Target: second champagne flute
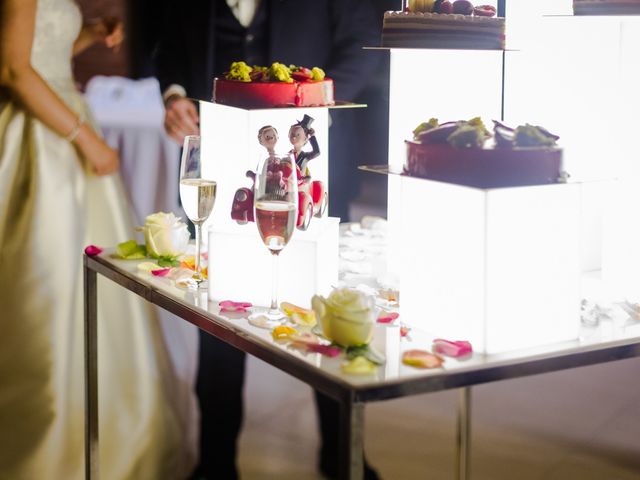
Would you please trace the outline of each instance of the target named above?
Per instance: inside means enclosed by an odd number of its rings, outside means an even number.
[[[206,287],[205,279],[201,267],[201,257],[202,225],[209,216],[215,203],[217,187],[216,182],[202,175],[202,163],[200,151],[200,135],[185,136],[181,160],[180,177],[180,196],[183,208],[188,218],[195,224],[196,232],[195,274],[185,282],[189,288],[197,289]]]
[[[281,323],[286,319],[286,315],[279,309],[277,297],[278,289],[278,258],[280,253],[288,243],[295,229],[298,210],[298,185],[295,165],[288,155],[282,156],[271,155],[259,165],[254,192],[255,221],[262,240],[271,253],[273,258],[272,277],[272,291],[270,308],[265,312],[255,312],[266,317],[271,327]]]

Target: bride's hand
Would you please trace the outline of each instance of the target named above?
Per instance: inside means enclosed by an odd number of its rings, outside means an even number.
[[[117,151],[110,147],[87,126],[83,126],[75,142],[82,155],[88,162],[95,174],[99,176],[109,175],[117,171],[119,167],[119,159]]]

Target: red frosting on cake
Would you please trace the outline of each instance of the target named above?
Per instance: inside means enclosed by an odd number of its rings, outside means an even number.
[[[555,147],[475,148],[456,148],[448,144],[424,144],[413,141],[405,141],[407,146],[407,159],[404,171],[409,175],[479,188],[490,188],[520,186],[558,183],[563,176],[562,149]]]
[[[290,83],[280,82],[246,82],[215,78],[213,92],[213,102],[243,108],[256,108],[325,106],[334,105],[334,99],[333,80],[328,78],[321,81],[294,82]]]

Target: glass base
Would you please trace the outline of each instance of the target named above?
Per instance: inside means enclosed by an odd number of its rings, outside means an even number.
[[[208,283],[207,279],[199,278],[195,274],[194,276],[176,281],[176,286],[190,290],[195,290],[199,291],[208,289]]]
[[[260,308],[253,308],[252,313],[248,318],[249,323],[260,328],[271,329],[277,326],[285,324],[288,318],[285,313],[278,309]]]

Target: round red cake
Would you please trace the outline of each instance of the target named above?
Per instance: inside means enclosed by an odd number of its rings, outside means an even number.
[[[246,82],[216,78],[213,87],[213,102],[237,107],[246,108],[301,107],[324,106],[335,105],[334,97],[333,80],[328,78],[320,81],[311,81],[286,83],[282,82]]]
[[[408,175],[478,188],[492,188],[550,184],[566,181],[566,174],[563,170],[563,160],[562,149],[555,145],[559,137],[538,126],[522,125],[514,129],[494,120],[494,134],[487,130],[479,117],[466,121],[448,122],[440,125],[435,118],[418,126],[414,131],[414,141],[405,140],[407,156],[404,171]]]
[[[413,176],[479,188],[493,188],[557,183],[562,180],[562,149],[555,147],[477,148],[456,148],[447,144],[423,144],[413,141],[406,141],[407,157],[405,168],[406,173]]]

